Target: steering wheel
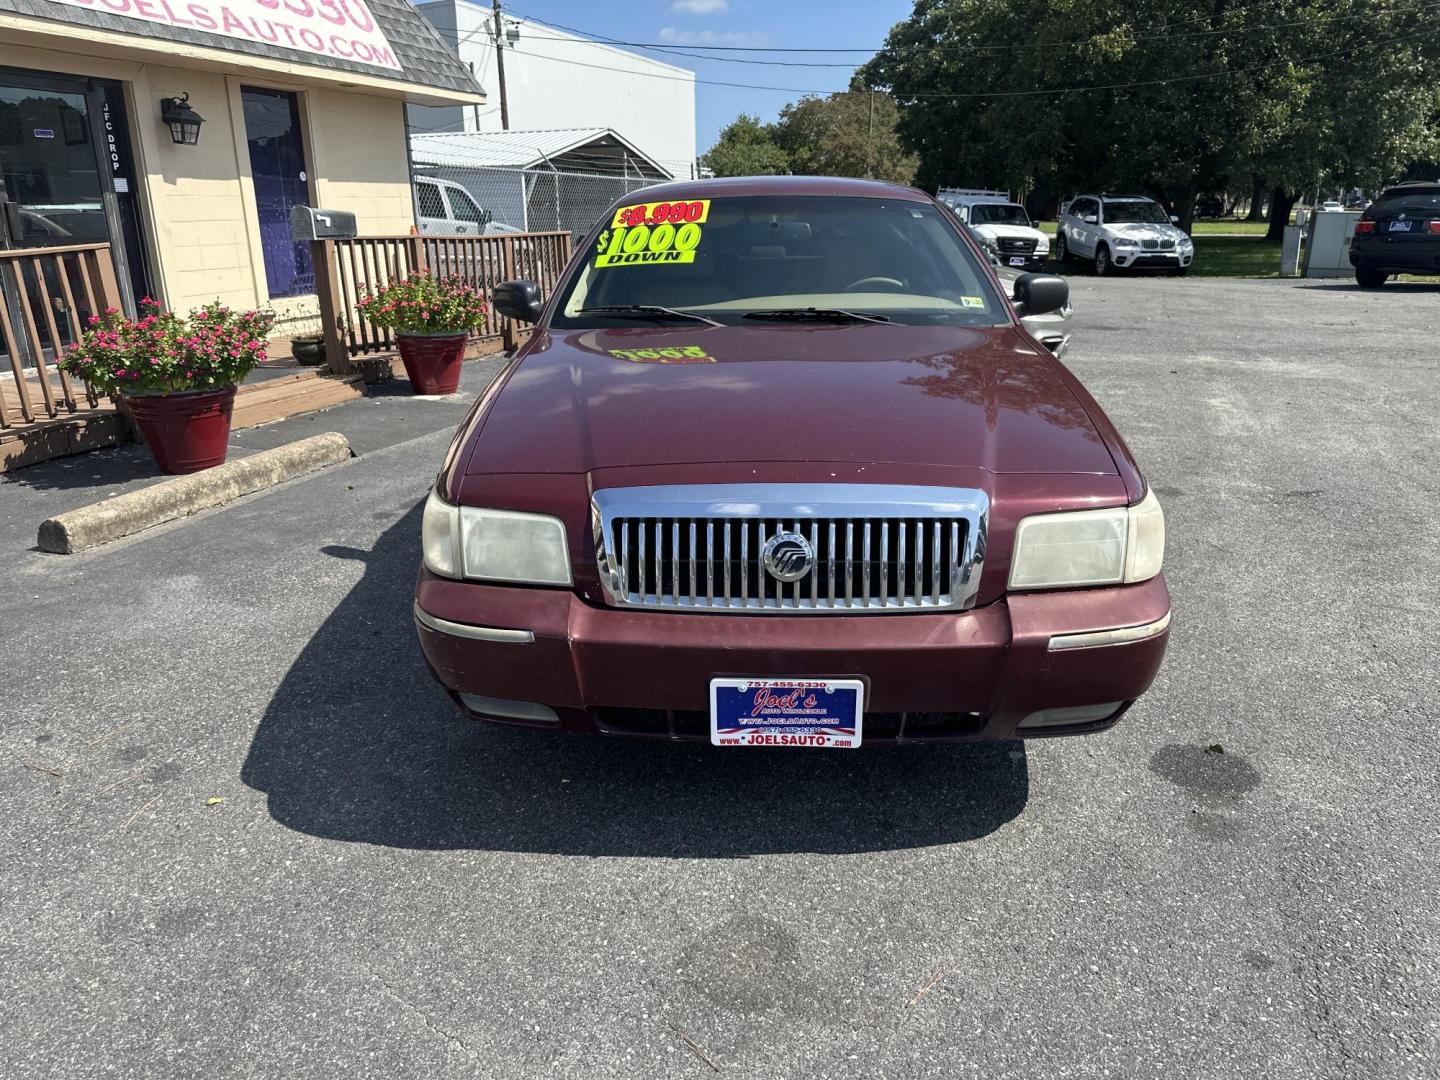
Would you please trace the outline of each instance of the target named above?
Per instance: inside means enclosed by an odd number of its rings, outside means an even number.
[[[907,287],[904,282],[891,277],[881,276],[871,276],[854,281],[843,288],[843,292],[861,291],[862,287],[879,285],[890,286],[899,291],[906,291]]]

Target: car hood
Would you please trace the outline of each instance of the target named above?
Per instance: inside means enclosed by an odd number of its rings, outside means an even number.
[[[829,462],[975,466],[995,472],[1116,473],[1113,459],[1058,363],[1012,328],[807,325],[537,331],[537,336],[481,411],[464,466],[466,474],[585,473],[601,468],[720,462]]]
[[[1041,231],[1032,227],[1009,224],[983,224],[974,226],[975,231],[988,238],[1047,239]]]
[[[1152,239],[1156,240],[1169,239],[1177,241],[1187,238],[1187,234],[1176,226],[1169,224],[1147,223],[1116,223],[1103,226],[1105,231],[1114,236],[1139,240]]]

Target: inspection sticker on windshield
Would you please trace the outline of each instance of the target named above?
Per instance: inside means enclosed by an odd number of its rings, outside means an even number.
[[[986,306],[983,298],[978,296],[961,296],[960,299],[961,306],[965,308],[982,309]]]
[[[786,746],[827,748],[855,748],[861,745],[864,683],[853,679],[792,680],[719,678],[711,679],[711,743],[716,746]]]
[[[619,266],[686,264],[695,262],[695,253],[703,237],[703,226],[708,219],[710,199],[673,202],[642,203],[617,209],[608,228],[602,230],[597,240],[594,265],[597,269]]]

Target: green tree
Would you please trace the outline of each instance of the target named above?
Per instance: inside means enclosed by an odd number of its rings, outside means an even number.
[[[1398,4],[1393,0],[1273,0],[1263,6],[1241,0],[1069,0],[1051,5],[1024,0],[917,0],[913,15],[892,29],[885,46],[859,73],[869,84],[887,88],[900,106],[900,139],[919,156],[919,183],[1004,187],[1059,196],[1080,190],[1127,189],[1157,195],[1189,224],[1196,193],[1258,186],[1256,179],[1280,189],[1279,204],[1314,185],[1377,184],[1435,145],[1440,107],[1440,72],[1433,12],[1419,2]]]
[[[786,154],[776,143],[773,127],[761,123],[757,117],[743,113],[722,130],[715,144],[702,158],[702,163],[720,177],[783,174],[789,171],[789,164]]]
[[[825,96],[808,96],[784,107],[774,128],[776,141],[788,157],[793,171],[798,174],[877,178],[905,184],[912,182],[919,159],[903,149],[897,129],[899,110],[889,94],[867,88],[856,79],[849,90]]]

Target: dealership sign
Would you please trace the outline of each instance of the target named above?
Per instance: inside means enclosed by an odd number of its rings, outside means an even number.
[[[365,0],[57,0],[68,5],[171,26],[192,29],[334,59],[344,60],[397,71],[402,70],[385,36],[376,23]]]

